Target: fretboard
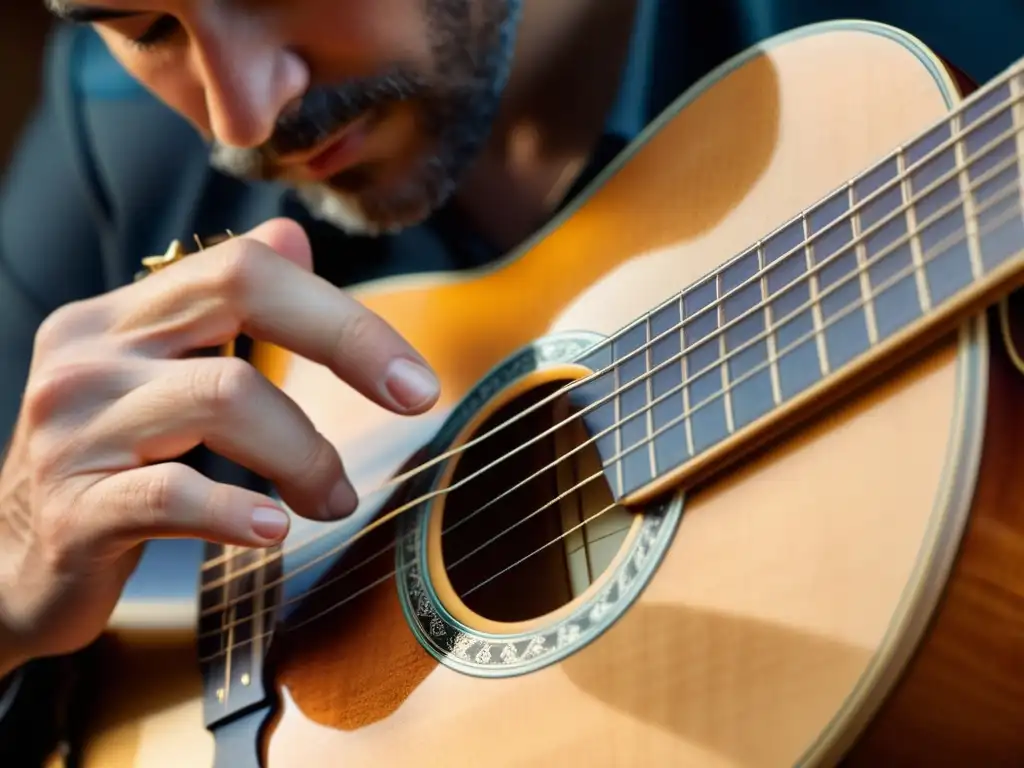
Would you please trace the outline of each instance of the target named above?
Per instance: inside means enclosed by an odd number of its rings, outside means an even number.
[[[265,701],[268,697],[263,680],[263,667],[274,619],[274,611],[278,597],[282,558],[274,556],[275,549],[250,549],[207,544],[203,569],[201,573],[198,653],[204,684],[204,715],[208,728],[243,713]]]
[[[728,459],[727,454],[813,402],[913,347],[915,342],[1010,288],[1023,271],[1024,227],[1019,163],[1024,145],[1024,79],[1018,66],[972,97],[956,112],[705,278],[588,353],[579,361],[599,374],[570,395],[593,435],[613,492],[628,503],[636,503]]]

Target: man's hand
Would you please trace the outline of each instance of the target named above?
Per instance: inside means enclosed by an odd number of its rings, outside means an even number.
[[[241,333],[273,343],[326,366],[368,398],[397,413],[420,413],[436,402],[437,384],[421,357],[386,323],[311,271],[310,247],[300,226],[276,219],[246,235],[193,255],[141,281],[105,295],[61,308],[40,327],[19,420],[0,474],[0,674],[31,657],[71,652],[91,642],[103,629],[137,560],[144,540],[157,537],[193,537],[242,546],[269,546],[283,539],[289,518],[270,497],[209,480],[175,460],[200,443],[275,482],[285,502],[298,513],[317,519],[333,519],[351,512],[358,502],[336,451],[296,405],[248,364],[237,359],[190,356],[198,350],[222,345]]]

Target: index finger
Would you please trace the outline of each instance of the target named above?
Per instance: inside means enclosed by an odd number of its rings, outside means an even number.
[[[139,294],[129,317],[122,316],[121,323],[135,338],[135,344],[160,357],[181,357],[197,349],[221,345],[241,333],[274,344],[326,366],[366,397],[384,407],[400,413],[420,413],[432,406],[440,393],[437,379],[422,356],[388,323],[336,286],[311,272],[300,257],[287,258],[264,242],[287,242],[271,230],[231,239],[187,258],[134,286]],[[293,241],[290,248],[302,248]]]

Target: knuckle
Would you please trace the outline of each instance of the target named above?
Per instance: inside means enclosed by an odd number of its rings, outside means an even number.
[[[266,266],[268,259],[267,249],[254,241],[243,238],[227,242],[218,252],[214,280],[219,295],[237,304],[245,302]]]
[[[239,358],[226,358],[218,361],[217,365],[212,366],[200,376],[201,380],[198,385],[202,391],[200,395],[214,412],[220,414],[238,412],[250,400],[257,395],[259,388],[258,374],[249,364]]]
[[[23,395],[23,415],[30,426],[39,426],[49,421],[58,413],[68,408],[80,407],[83,398],[87,397],[99,389],[109,388],[112,380],[118,376],[117,366],[108,360],[68,360],[54,365],[41,367],[30,376]]]
[[[295,470],[295,480],[302,485],[317,485],[333,480],[340,468],[340,460],[335,450],[323,436],[314,432],[311,438],[307,443],[305,451],[296,454],[293,458]]]
[[[49,353],[65,345],[69,340],[80,336],[89,314],[87,301],[77,301],[63,305],[54,311],[44,319],[37,330],[35,338],[35,351],[37,356]]]
[[[139,522],[145,524],[161,517],[164,512],[173,508],[189,477],[189,471],[182,465],[168,464],[155,471],[146,473],[146,482],[136,485],[130,484],[125,486],[124,492],[127,496],[123,501],[126,508],[142,518]],[[147,521],[144,517],[148,515],[151,519]]]
[[[166,519],[181,496],[189,475],[185,466],[177,464],[164,464],[150,467],[141,471],[122,475],[107,485],[102,503],[108,509],[113,510],[117,513],[108,519],[113,529],[105,532],[116,535],[126,529],[154,530],[160,527],[160,521]]]
[[[23,394],[22,413],[28,427],[33,429],[47,422],[54,414],[63,398],[68,386],[64,377],[58,371],[42,375],[37,375],[30,379]]]
[[[200,501],[200,506],[204,517],[212,530],[230,528],[233,522],[231,512],[243,506],[239,501],[239,492],[237,488],[226,484],[213,484],[205,495]]]
[[[351,314],[345,321],[338,335],[333,357],[333,361],[338,368],[348,368],[354,365],[363,364],[381,345],[374,340],[379,340],[381,333],[381,323],[376,316],[367,311],[360,311]]]

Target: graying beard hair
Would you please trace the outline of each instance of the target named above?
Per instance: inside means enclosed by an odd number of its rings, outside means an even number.
[[[463,93],[476,92],[488,106],[476,116],[473,124],[453,133],[439,150],[444,155],[429,158],[425,166],[419,168],[420,178],[416,181],[432,188],[430,198],[437,205],[443,205],[454,193],[461,175],[486,138],[497,111],[497,106],[510,74],[516,35],[521,14],[522,0],[504,0],[504,13],[488,14],[486,22],[477,32],[476,37],[487,59],[471,67]],[[379,226],[370,220],[363,206],[355,196],[337,192],[324,184],[303,183],[296,186],[296,193],[311,215],[339,227],[349,233],[373,236],[398,232],[403,225]],[[437,61],[437,71],[458,71],[463,68],[453,57],[465,57],[467,52],[448,45],[438,38],[463,24],[468,24],[467,0],[427,0],[427,12],[434,17],[448,20],[433,25],[433,48],[444,56]],[[213,168],[235,177],[268,180],[274,173],[263,151],[229,147],[216,142],[211,146],[210,161]],[[302,127],[308,132],[304,139],[311,145],[331,132],[331,125],[308,124]],[[401,79],[385,75],[378,79],[383,87],[399,93]]]
[[[359,235],[373,237],[396,232],[401,228],[395,227],[384,228],[374,223],[367,217],[357,199],[351,196],[344,196],[320,184],[303,184],[298,187],[296,191],[300,199],[312,216],[339,228],[351,235]]]
[[[229,175],[247,178],[263,179],[264,175],[264,164],[262,154],[249,149],[232,147],[214,141],[212,145],[210,155],[210,163],[214,169],[221,171]]]

